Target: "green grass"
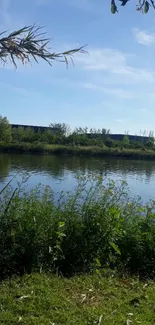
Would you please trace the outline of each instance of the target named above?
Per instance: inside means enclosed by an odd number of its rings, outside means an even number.
[[[54,145],[39,143],[9,143],[11,144],[0,143],[0,152],[25,153],[46,154],[69,155],[77,155],[88,156],[111,157],[139,159],[144,159],[155,160],[155,152],[154,150],[144,149],[145,150],[139,149],[133,149],[109,148],[105,146],[101,147],[95,146],[84,146]]]
[[[97,275],[77,276],[70,279],[66,279],[43,274],[34,274],[19,277],[3,282],[0,286],[0,325],[15,325],[19,324],[24,325],[67,325],[133,325],[139,324],[146,325],[155,325],[155,283],[149,281],[145,282],[141,282],[136,278],[127,278],[121,279],[113,277],[102,277]]]

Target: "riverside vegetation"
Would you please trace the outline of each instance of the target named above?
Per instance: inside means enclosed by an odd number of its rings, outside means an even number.
[[[76,190],[74,194],[61,192],[56,202],[51,188],[39,185],[31,191],[27,191],[25,182],[18,184],[17,188],[13,190],[10,183],[5,186],[0,194],[0,304],[1,308],[0,319],[0,324],[44,324],[86,324],[90,325],[97,324],[144,324],[153,325],[155,320],[154,316],[155,272],[155,202],[151,201],[144,205],[139,198],[131,200],[128,196],[128,188],[125,182],[119,183],[109,182],[104,184],[101,177],[93,178],[79,176]]]
[[[74,194],[68,193],[68,195],[61,193],[56,203],[52,190],[48,187],[43,188],[39,186],[28,193],[21,185],[13,191],[8,185],[2,191],[0,197],[0,277],[1,279],[14,274],[23,274],[26,272],[30,273],[33,271],[45,271],[57,273],[65,276],[96,271],[103,272],[108,268],[118,273],[123,274],[127,273],[137,275],[143,278],[147,277],[154,278],[155,274],[155,202],[151,201],[143,206],[139,198],[132,200],[128,198],[126,183],[117,184],[112,181],[104,185],[101,178],[93,179],[89,179],[89,185],[87,178],[79,176],[77,187]]]
[[[84,128],[76,128],[72,133],[66,124],[54,124],[49,127],[44,129],[29,127],[26,128],[22,127],[12,128],[6,117],[0,117],[0,152],[16,152],[25,153],[23,152],[46,154],[61,154],[84,155],[111,156],[133,158],[140,158],[155,159],[155,148],[153,132],[150,132],[148,138],[144,137],[139,137],[133,141],[127,134],[119,140],[113,139],[110,130],[104,129],[100,130]]]

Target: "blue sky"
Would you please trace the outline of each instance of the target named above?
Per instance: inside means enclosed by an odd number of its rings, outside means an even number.
[[[68,71],[63,63],[54,63],[52,68],[44,63],[21,66],[16,70],[9,65],[0,68],[1,78],[0,85],[1,103],[0,114],[7,117],[11,123],[43,125],[47,126],[51,123],[62,122],[69,124],[73,128],[77,126],[84,126],[100,128],[107,128],[116,133],[127,131],[134,134],[139,134],[141,130],[151,131],[155,129],[155,21],[155,16],[153,10],[147,15],[142,15],[135,10],[136,0],[131,0],[125,8],[119,7],[119,14],[113,15],[110,12],[109,0],[0,0],[0,30],[11,30],[35,23],[45,26],[45,30],[51,39],[51,49],[55,51],[64,50],[87,44],[88,54],[77,54],[74,59],[75,66],[69,65]]]

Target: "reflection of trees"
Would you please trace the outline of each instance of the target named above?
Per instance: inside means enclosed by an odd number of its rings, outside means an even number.
[[[108,177],[112,176],[115,174],[122,177],[122,179],[126,179],[129,175],[135,176],[135,175],[139,177],[141,181],[145,177],[145,181],[149,182],[152,175],[153,174],[155,174],[155,162],[153,161],[132,160],[118,159],[113,159],[115,158],[110,159],[106,158],[108,159],[104,160],[104,166],[101,158],[99,161],[98,167],[96,164],[96,170],[98,170],[98,169],[103,172],[103,176]]]
[[[0,154],[0,183],[6,181],[4,180],[8,177],[9,173],[10,165],[11,165],[10,163],[11,159],[9,155],[5,154]]]
[[[45,156],[37,155],[11,155],[11,165],[14,170],[23,170],[29,172],[35,172],[47,174],[53,177],[58,177],[62,178],[66,172],[78,173],[79,172],[84,174],[87,173],[92,173],[93,175],[96,173],[107,178],[113,174],[119,175],[125,179],[129,174],[136,175],[139,177],[144,179],[145,175],[147,183],[155,171],[155,162],[151,161],[131,160],[109,158],[85,157],[57,156],[43,155]],[[4,163],[4,169],[9,163]]]
[[[51,176],[54,177],[63,177],[64,173],[63,162],[61,161],[61,157],[50,156],[46,155],[28,155],[22,154],[24,155],[11,155],[11,159],[12,167],[15,171],[19,171],[41,173],[46,173]]]
[[[146,181],[149,182],[151,178],[152,174],[154,174],[155,172],[155,162],[153,161],[134,160],[121,160],[117,159],[119,160],[111,160],[111,162],[107,161],[107,166],[108,172],[118,172],[121,174],[122,178],[126,178],[129,174],[135,176],[133,175],[137,175],[140,179],[141,180],[145,178]]]

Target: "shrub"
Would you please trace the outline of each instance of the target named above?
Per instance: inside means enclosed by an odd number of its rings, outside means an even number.
[[[127,272],[154,278],[155,252],[155,202],[151,202],[143,206],[139,200],[129,200],[127,187],[125,183],[117,184],[111,181],[104,186],[101,179],[93,180],[88,184],[87,180],[79,178],[77,187],[74,194],[68,193],[67,197],[62,192],[56,203],[52,192],[50,188],[43,188],[39,186],[27,193],[21,185],[14,191],[8,186],[0,193],[0,279],[13,274],[21,274],[28,272],[43,270],[60,273],[69,276],[78,273],[89,272],[97,268],[101,270],[107,268],[111,268],[119,272]]]

